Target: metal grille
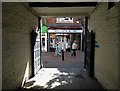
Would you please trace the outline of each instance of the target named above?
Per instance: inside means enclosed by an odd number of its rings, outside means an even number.
[[[34,47],[34,74],[35,74],[39,71],[41,64],[40,65],[41,58],[40,53],[41,53],[40,49],[41,51],[40,46],[40,34],[41,33],[37,32],[37,35]]]

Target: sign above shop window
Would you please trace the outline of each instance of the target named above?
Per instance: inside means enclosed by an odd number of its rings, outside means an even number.
[[[73,18],[71,17],[60,17],[56,18],[56,23],[73,23]]]
[[[47,26],[42,26],[42,33],[47,33]]]

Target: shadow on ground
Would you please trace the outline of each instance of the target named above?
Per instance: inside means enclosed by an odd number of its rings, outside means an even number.
[[[103,87],[93,78],[91,78],[87,75],[86,70],[78,68],[42,68],[35,77],[29,80],[28,82],[32,81],[33,82],[30,87],[27,82],[24,87],[26,89],[101,89],[102,91]]]

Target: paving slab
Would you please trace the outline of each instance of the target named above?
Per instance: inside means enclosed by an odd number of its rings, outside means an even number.
[[[103,90],[103,88],[95,78],[93,78],[89,77],[86,71],[83,67],[84,59],[84,53],[79,51],[77,51],[77,55],[76,57],[70,56],[71,54],[71,52],[65,52],[65,60],[63,61],[61,60],[61,56],[54,56],[54,52],[43,52],[42,55],[42,60],[44,67],[41,69],[39,71],[35,76],[27,81],[24,86],[25,89],[91,89]]]

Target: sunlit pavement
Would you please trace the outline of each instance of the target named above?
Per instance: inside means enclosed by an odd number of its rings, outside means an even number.
[[[75,57],[71,57],[70,54],[72,53],[65,53],[65,59],[66,60],[62,61],[60,56],[56,57],[54,57],[54,53],[52,52],[50,53],[44,53],[42,54],[42,58],[44,65],[45,68],[43,68],[32,78],[27,81],[24,86],[25,89],[103,89],[99,83],[93,78],[90,78],[87,74],[85,69],[83,69],[83,53],[81,52],[77,52],[77,56]]]
[[[76,68],[42,68],[35,77],[27,81],[24,87],[24,88],[29,89],[102,89],[102,87],[100,85],[95,79],[91,78],[88,77],[85,70],[84,69]]]

